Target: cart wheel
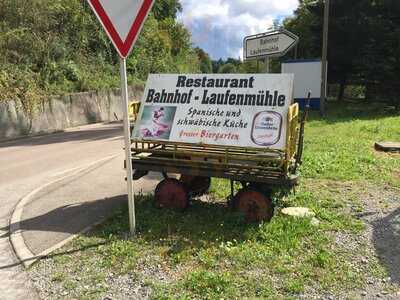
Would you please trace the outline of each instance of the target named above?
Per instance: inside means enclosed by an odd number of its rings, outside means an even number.
[[[194,176],[186,175],[181,175],[180,180],[185,186],[191,196],[200,196],[208,192],[209,189],[211,185],[211,178],[209,177]]]
[[[155,200],[157,208],[163,208],[179,210],[183,211],[188,207],[189,201],[188,193],[185,187],[181,182],[176,179],[171,178],[167,178],[160,182],[157,186],[155,190]]]
[[[247,189],[243,189],[236,194],[233,200],[233,205],[235,210],[244,213],[247,222],[258,222],[265,221],[269,222],[273,215],[274,210],[272,200],[259,191],[249,188],[245,188]]]

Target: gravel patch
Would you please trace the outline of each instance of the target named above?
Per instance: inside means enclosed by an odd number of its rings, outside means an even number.
[[[79,275],[70,274],[68,270],[64,271],[55,266],[51,259],[45,259],[40,262],[39,268],[33,268],[30,273],[32,280],[42,299],[80,299],[83,297],[91,299],[149,299],[151,293],[151,289],[145,282],[145,274],[138,273],[134,275],[130,274],[119,275],[111,273],[105,274],[98,273],[101,279],[99,283],[95,283],[87,278],[84,271]],[[73,278],[73,280],[62,281],[62,278]],[[155,270],[148,270],[149,273]],[[90,270],[91,274],[94,271]]]
[[[381,186],[366,183],[361,186],[356,186],[345,183],[340,188],[343,192],[344,197],[348,196],[352,196],[356,193],[361,205],[361,212],[359,206],[350,206],[350,213],[364,222],[365,226],[365,230],[359,235],[349,234],[338,232],[334,234],[335,242],[339,247],[352,254],[350,263],[360,272],[365,274],[364,288],[353,292],[350,296],[359,299],[400,299],[400,190],[387,185]],[[350,294],[340,295],[340,299],[348,299]],[[371,273],[371,268],[376,271]],[[389,273],[389,277],[384,275]]]

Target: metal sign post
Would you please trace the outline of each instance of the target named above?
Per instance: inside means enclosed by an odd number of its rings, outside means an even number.
[[[135,209],[134,189],[132,180],[133,176],[133,170],[131,160],[131,134],[130,130],[129,109],[129,102],[127,78],[126,62],[126,58],[120,58],[120,64],[121,86],[121,93],[123,101],[124,123],[124,130],[125,150],[127,177],[127,184],[128,198],[129,212],[130,230],[131,234],[135,233],[136,226]]]
[[[155,0],[123,0],[115,1],[87,0],[90,6],[97,17],[118,53],[120,57],[121,89],[122,100],[124,115],[124,126],[125,148],[127,178],[127,186],[129,209],[130,232],[134,235],[136,227],[135,213],[134,192],[132,178],[133,173],[131,155],[131,137],[129,116],[128,107],[129,103],[126,63],[126,58],[128,57],[146,19],[153,5]]]

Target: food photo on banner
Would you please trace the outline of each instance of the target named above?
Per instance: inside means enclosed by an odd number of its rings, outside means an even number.
[[[207,75],[193,74],[182,75],[172,74],[153,74],[149,77],[143,97],[138,123],[133,133],[133,140],[146,140],[178,142],[197,144],[246,147],[253,148],[266,148],[284,150],[286,145],[286,129],[288,109],[293,100],[293,74],[259,74],[255,75],[241,74],[211,74]]]
[[[139,136],[143,138],[152,139],[168,140],[170,136],[173,123],[175,116],[176,111],[176,107],[160,106],[146,106],[144,108],[140,125],[140,132]]]

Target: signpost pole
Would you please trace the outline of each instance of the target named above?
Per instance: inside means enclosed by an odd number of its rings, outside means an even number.
[[[124,120],[125,152],[126,160],[127,180],[128,198],[129,210],[130,232],[133,236],[135,234],[136,226],[135,211],[134,192],[132,179],[133,177],[133,173],[131,157],[131,137],[129,116],[128,109],[128,88],[127,79],[126,62],[126,58],[121,58],[120,61],[121,85],[121,90],[123,103],[124,115]]]
[[[266,58],[266,73],[269,74],[270,72],[270,58]]]
[[[324,115],[326,111],[327,86],[327,72],[328,74],[327,65],[328,46],[329,24],[330,2],[329,0],[325,0],[324,5],[324,15],[323,36],[323,40],[322,61],[322,65],[321,92],[321,114]]]
[[[134,196],[132,163],[131,154],[131,134],[129,116],[129,106],[126,63],[126,57],[128,57],[130,52],[153,5],[155,0],[106,1],[92,0],[87,0],[90,6],[103,27],[109,38],[112,42],[120,57],[121,92],[124,115],[125,156],[126,160],[128,200],[129,208],[130,231],[131,235],[135,234],[136,225]]]

